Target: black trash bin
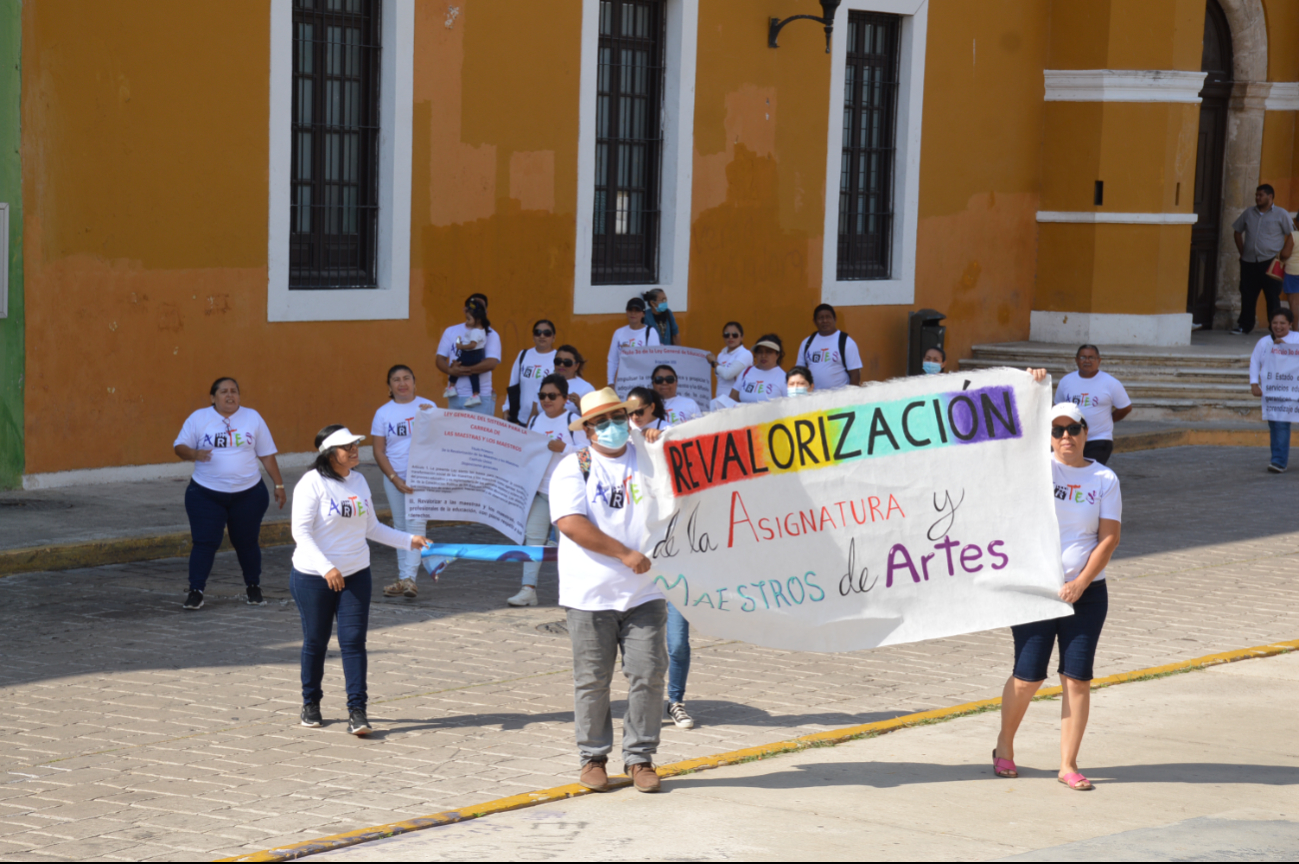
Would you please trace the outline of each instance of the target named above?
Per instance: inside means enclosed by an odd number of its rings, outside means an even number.
[[[945,349],[945,326],[939,323],[947,317],[934,309],[922,309],[909,313],[909,333],[907,371],[907,375],[918,375],[923,373],[922,363],[925,352],[931,348]]]

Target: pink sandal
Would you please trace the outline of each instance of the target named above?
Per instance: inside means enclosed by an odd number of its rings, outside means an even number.
[[[1057,778],[1059,782],[1066,785],[1071,789],[1078,791],[1092,791],[1094,787],[1086,777],[1080,773],[1072,772]]]
[[[1018,778],[1018,774],[1017,767],[1013,760],[1002,759],[998,757],[996,748],[994,748],[992,754],[994,773],[997,777],[1008,778]]]

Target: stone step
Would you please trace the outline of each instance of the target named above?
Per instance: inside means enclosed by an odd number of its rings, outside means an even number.
[[[1168,354],[1148,352],[1122,354],[1117,352],[1108,352],[1102,355],[1102,369],[1141,367],[1156,368],[1248,369],[1250,353],[1223,355],[1177,353],[1177,349],[1168,349]],[[1073,351],[1030,347],[982,346],[972,346],[973,359],[982,362],[1015,367],[1056,363],[1066,365],[1071,369],[1075,368]]]
[[[1248,367],[1232,368],[1202,368],[1133,366],[1126,368],[1106,363],[1104,369],[1121,380],[1126,387],[1132,382],[1185,382],[1239,386],[1241,382],[1248,380]],[[1067,363],[1057,361],[1022,363],[1017,364],[980,357],[960,360],[960,369],[965,370],[1000,368],[1008,366],[1012,368],[1025,368],[1032,366],[1047,369],[1056,381],[1065,374],[1075,371],[1076,367],[1071,360]]]

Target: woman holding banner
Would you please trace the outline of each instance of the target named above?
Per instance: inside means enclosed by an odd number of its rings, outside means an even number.
[[[594,391],[594,387],[581,377],[586,361],[575,347],[571,345],[563,345],[556,350],[553,361],[554,365],[554,372],[565,378],[568,385],[568,399],[575,409],[580,403],[581,397]]]
[[[569,429],[574,417],[568,402],[568,382],[561,374],[550,374],[541,381],[537,396],[542,411],[531,417],[526,424],[527,430],[547,436],[551,456],[528,515],[525,527],[525,545],[540,546],[546,543],[550,532],[549,484],[556,466],[563,457],[587,445],[584,435]],[[506,601],[510,607],[538,606],[536,589],[541,563],[527,560],[523,565],[522,589]]]
[[[1292,333],[1293,313],[1291,309],[1282,307],[1270,319],[1270,334],[1259,340],[1252,353],[1250,361],[1250,381],[1252,394],[1257,397],[1264,396],[1261,385],[1263,364],[1270,351],[1272,345],[1284,343],[1299,343],[1299,334]],[[1272,473],[1284,473],[1288,465],[1291,431],[1291,421],[1269,420],[1271,458],[1267,470]]]
[[[1014,760],[1014,736],[1035,694],[1046,679],[1054,642],[1060,647],[1059,675],[1062,687],[1061,758],[1058,780],[1073,790],[1088,791],[1094,787],[1078,770],[1077,758],[1088,719],[1095,652],[1109,606],[1104,571],[1120,541],[1122,501],[1119,480],[1112,470],[1083,456],[1088,425],[1079,407],[1066,401],[1051,409],[1052,472],[1065,578],[1058,597],[1074,607],[1074,615],[1013,627],[1015,667],[1003,690],[1000,735],[992,755],[994,772],[999,777],[1019,777]],[[1045,370],[1029,370],[1039,382],[1045,379]]]
[[[608,386],[613,387],[615,383],[620,360],[621,347],[644,347],[660,344],[658,333],[655,329],[646,325],[645,320],[646,303],[639,297],[633,297],[627,301],[626,310],[628,324],[617,329],[613,335],[608,355],[607,378]]]
[[[697,403],[688,397],[678,394],[678,377],[674,368],[667,364],[661,364],[653,370],[651,377],[654,389],[662,398],[668,421],[672,425],[677,425],[700,416],[701,412]]]
[[[413,491],[405,481],[416,412],[439,409],[431,400],[416,395],[415,376],[409,366],[398,364],[390,368],[387,378],[390,400],[376,411],[371,428],[374,458],[384,475],[383,485],[391,511],[393,527],[400,531],[408,531],[411,527],[406,518],[406,495]],[[398,569],[398,579],[383,589],[384,597],[417,597],[417,574],[421,559],[419,554],[411,550],[398,549],[396,553]],[[444,569],[448,559],[437,558],[432,572],[437,573]]]
[[[717,377],[716,392],[721,396],[732,390],[739,375],[753,363],[753,355],[743,344],[744,329],[738,322],[732,321],[723,326],[723,336],[725,347],[719,354],[707,353],[707,359],[714,369]]]
[[[627,400],[627,409],[632,427],[638,430],[652,429],[662,431],[674,425],[668,421],[668,415],[661,396],[654,390],[644,387],[634,387],[629,393]]]
[[[778,334],[771,333],[763,336],[759,339],[753,350],[754,364],[738,376],[735,388],[731,391],[730,398],[737,402],[747,403],[762,402],[788,395],[785,372],[778,366],[784,357],[783,344]]]
[[[295,487],[292,504],[292,535],[296,545],[292,558],[290,587],[302,624],[301,680],[302,690],[301,725],[314,728],[323,725],[320,707],[325,661],[331,634],[337,619],[337,638],[344,672],[351,734],[365,735],[372,731],[367,717],[367,660],[366,643],[372,587],[368,539],[400,549],[420,550],[430,542],[426,538],[387,527],[378,521],[367,481],[358,470],[362,437],[339,425],[329,425],[315,437],[316,461]]]

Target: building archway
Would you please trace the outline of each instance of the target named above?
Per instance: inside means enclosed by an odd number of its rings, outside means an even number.
[[[1228,110],[1223,173],[1217,268],[1217,297],[1214,326],[1227,329],[1233,326],[1240,307],[1238,254],[1235,248],[1231,224],[1239,213],[1253,205],[1254,190],[1259,181],[1265,101],[1272,86],[1267,80],[1268,50],[1265,14],[1261,0],[1218,0],[1231,31],[1232,67],[1232,90]]]

